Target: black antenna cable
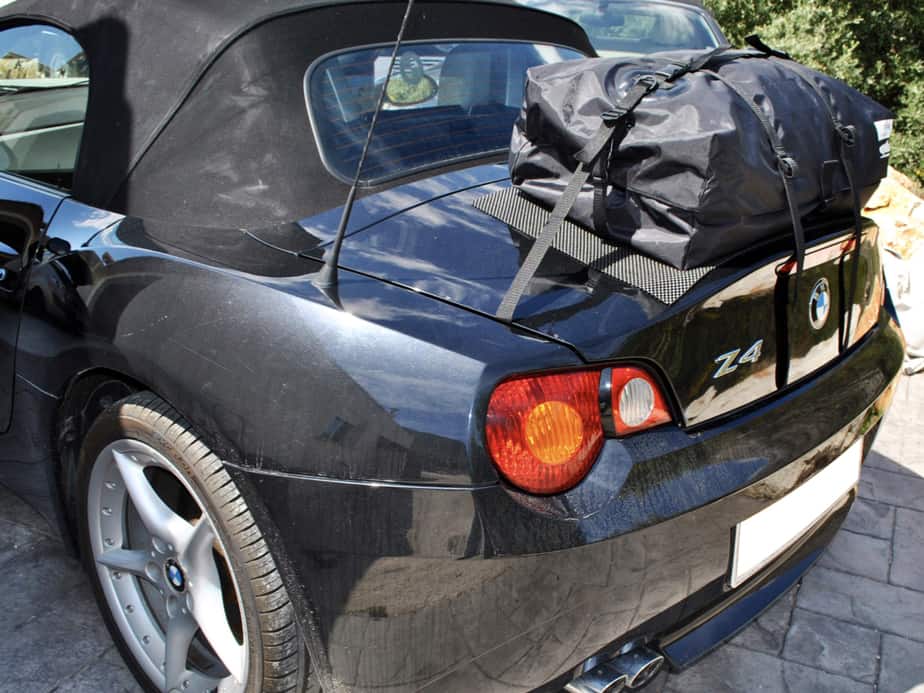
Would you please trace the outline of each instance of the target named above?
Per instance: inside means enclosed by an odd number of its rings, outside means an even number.
[[[354,179],[346,201],[331,251],[327,256],[316,283],[320,289],[331,289],[336,286],[338,279],[338,268],[340,252],[354,204],[362,173],[374,133],[378,118],[384,104],[387,91],[413,7],[415,0],[409,0],[395,44],[386,76],[361,154]]]

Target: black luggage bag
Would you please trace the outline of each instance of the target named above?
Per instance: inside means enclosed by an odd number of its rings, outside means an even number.
[[[859,227],[859,212],[886,173],[893,115],[886,108],[839,81],[797,63],[752,38],[760,50],[738,51],[724,47],[697,55],[660,54],[655,56],[571,61],[531,69],[528,74],[524,107],[514,128],[510,156],[511,179],[523,194],[556,209],[546,229],[552,237],[565,216],[611,241],[625,245],[680,269],[713,265],[758,242],[790,232],[794,236],[800,265],[804,245],[802,220],[813,215],[853,214]],[[541,238],[522,271],[499,314],[511,312],[544,252]]]
[[[802,218],[822,209],[848,211],[854,205],[845,164],[852,168],[862,204],[887,172],[891,112],[843,83],[791,61],[764,58],[762,53],[735,51],[715,56],[707,65],[667,82],[672,70],[679,71],[684,65],[656,57],[572,61],[530,69],[527,82],[526,101],[512,138],[510,168],[513,181],[527,195],[552,206],[559,200],[579,162],[577,156],[591,142],[605,117],[618,118],[620,100],[641,80],[662,84],[649,93],[624,118],[622,138],[617,123],[590,181],[584,186],[568,216],[577,223],[682,269],[710,264],[785,229],[791,221],[780,169],[785,167],[795,204]],[[757,110],[771,125],[777,141],[773,143]]]

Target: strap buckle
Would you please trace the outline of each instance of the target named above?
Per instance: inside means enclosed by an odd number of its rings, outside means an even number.
[[[849,147],[853,147],[856,143],[856,128],[853,126],[838,124],[837,129],[838,134],[844,143]]]
[[[606,125],[613,127],[626,118],[638,105],[643,98],[659,88],[661,83],[654,74],[650,74],[639,76],[636,80],[631,90],[636,90],[639,86],[644,87],[644,93],[639,94],[632,91],[622,100],[623,105],[616,104],[610,109],[601,114],[601,118]]]
[[[687,73],[693,63],[688,63],[683,65],[675,63],[671,63],[664,68],[655,72],[655,75],[662,77],[666,82],[673,82],[680,77]]]
[[[787,179],[791,179],[798,175],[799,169],[798,162],[787,154],[783,153],[778,155],[777,159],[779,170]]]
[[[610,126],[614,126],[624,118],[629,113],[628,109],[617,107],[619,106],[614,106],[613,108],[602,113],[601,118],[603,122]]]
[[[642,85],[646,87],[647,91],[646,93],[650,93],[656,90],[660,85],[659,81],[654,73],[650,75],[641,75],[636,81],[636,85]]]

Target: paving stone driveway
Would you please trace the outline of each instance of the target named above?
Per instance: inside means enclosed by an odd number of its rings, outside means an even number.
[[[860,499],[825,556],[797,587],[733,641],[681,675],[663,675],[649,688],[654,693],[776,692],[837,692],[924,693],[924,376],[904,379],[861,480]],[[15,497],[0,490],[0,693],[138,691],[99,618],[87,581],[76,562],[52,536],[45,522]]]

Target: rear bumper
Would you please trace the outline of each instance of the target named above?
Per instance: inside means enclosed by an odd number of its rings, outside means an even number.
[[[355,690],[521,691],[532,688],[553,690],[585,660],[635,638],[660,644],[679,666],[726,638],[760,611],[775,590],[759,592],[781,576],[796,575],[830,539],[853,500],[850,496],[795,547],[736,591],[726,586],[731,528],[792,490],[863,436],[867,451],[893,391],[902,360],[902,340],[896,325],[884,315],[878,327],[848,356],[807,383],[758,408],[694,434],[666,428],[622,442],[610,441],[590,475],[578,488],[560,497],[541,499],[523,496],[499,485],[476,488],[435,488],[341,482],[245,472],[277,529],[276,539],[306,597],[302,626],[315,635],[312,655],[336,685]]]
[[[658,645],[670,667],[675,671],[687,668],[714,649],[733,637],[795,585],[823,554],[825,548],[839,529],[853,502],[853,497],[845,499],[817,528],[775,564],[767,569],[762,577],[746,588],[736,590],[713,607],[698,615],[682,628],[658,639]]]

